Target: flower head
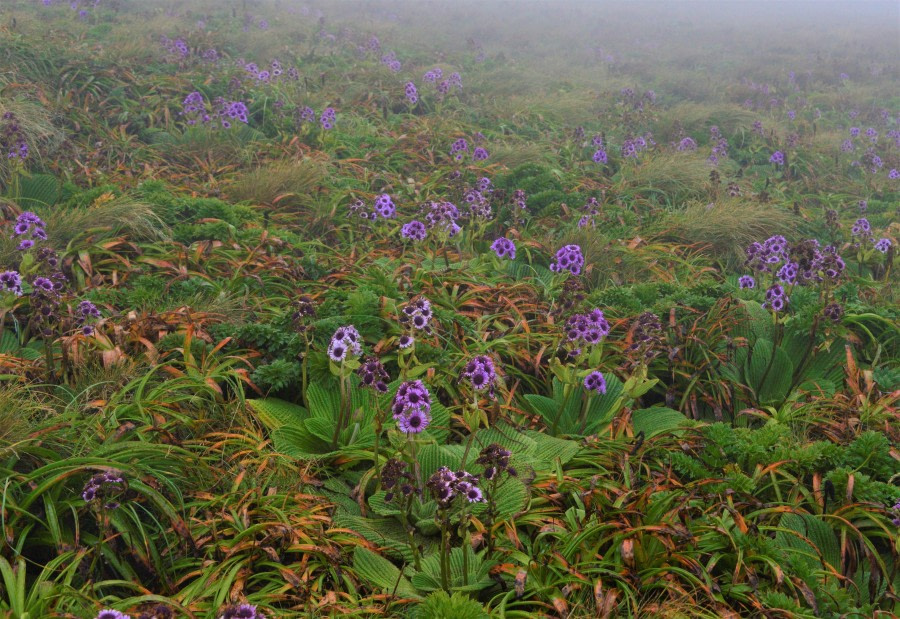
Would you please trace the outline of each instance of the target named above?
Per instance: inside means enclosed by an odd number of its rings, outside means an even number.
[[[354,358],[360,356],[362,352],[360,335],[354,326],[348,325],[337,329],[333,335],[329,344],[328,351],[328,355],[331,360],[336,363],[340,363],[352,357]]]
[[[401,229],[401,233],[404,238],[417,242],[423,241],[427,236],[427,231],[425,225],[421,222],[417,220],[412,221],[403,225]]]
[[[770,157],[769,162],[779,166],[784,165],[785,159],[784,155],[782,151],[775,151]]]
[[[381,393],[386,393],[388,389],[387,383],[389,376],[382,363],[376,357],[369,357],[363,361],[357,372],[363,387],[371,388]]]
[[[580,246],[575,244],[571,244],[563,247],[558,250],[555,257],[555,261],[550,265],[550,270],[556,272],[566,270],[576,276],[580,274],[584,263],[584,258]]]
[[[744,289],[751,289],[755,288],[756,283],[753,277],[749,275],[743,275],[738,279],[739,288]]]
[[[595,370],[587,375],[584,380],[584,388],[589,392],[594,392],[598,394],[605,394],[607,390],[606,380],[601,372]]]
[[[493,397],[494,386],[496,379],[496,371],[492,360],[486,355],[478,355],[466,364],[460,375],[460,380],[464,380],[468,382],[475,391],[482,391],[489,388],[489,395]]]
[[[498,258],[507,258],[514,261],[516,254],[516,248],[513,241],[505,237],[500,237],[495,240],[489,248],[494,251]]]
[[[11,270],[7,270],[7,271],[0,273],[0,290],[11,292],[16,296],[21,296],[23,293],[21,276],[17,271]]]
[[[395,396],[391,410],[400,430],[406,433],[418,433],[424,430],[430,422],[431,403],[429,391],[420,380],[411,380],[401,384]]]
[[[416,330],[420,330],[430,334],[431,330],[430,322],[433,315],[430,302],[425,297],[419,297],[405,306],[401,312],[399,321],[402,326]]]
[[[391,198],[388,194],[382,194],[376,197],[374,207],[374,214],[379,217],[386,219],[393,218],[396,214],[396,208]]]

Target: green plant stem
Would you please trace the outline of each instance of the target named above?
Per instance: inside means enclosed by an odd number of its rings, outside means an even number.
[[[343,363],[342,364],[341,368],[340,387],[340,394],[339,413],[332,442],[332,448],[336,450],[340,435],[343,428],[346,404],[346,380]]]
[[[571,385],[564,385],[564,389],[566,392],[564,396],[563,403],[554,420],[551,429],[551,435],[556,436],[559,421],[561,417],[567,409],[568,405],[573,389]]]

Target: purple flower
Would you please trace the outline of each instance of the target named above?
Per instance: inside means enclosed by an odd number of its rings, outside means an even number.
[[[890,248],[892,244],[891,240],[887,238],[882,238],[875,243],[874,248],[882,253],[887,253]]]
[[[82,333],[86,336],[92,335],[94,331],[93,323],[102,316],[99,310],[91,301],[83,300],[78,305],[76,309],[76,325],[82,329]]]
[[[431,403],[429,391],[419,379],[402,383],[398,389],[392,405],[392,414],[397,423],[400,430],[406,433],[418,433],[424,430],[430,422]]]
[[[774,284],[768,288],[765,294],[766,298],[766,303],[764,303],[762,307],[771,309],[776,312],[780,312],[785,306],[787,300],[785,294],[784,288],[778,284]]]
[[[120,472],[114,471],[107,471],[93,475],[85,485],[82,493],[82,497],[86,503],[91,503],[95,501],[106,501],[103,505],[106,509],[116,509],[119,505],[116,499],[125,492],[126,486],[124,478]]]
[[[755,288],[756,283],[753,277],[749,275],[742,275],[738,281],[740,289],[751,289]]]
[[[482,147],[476,147],[473,152],[472,158],[476,161],[481,161],[485,160],[489,158],[489,154],[487,150]]]
[[[833,303],[826,305],[823,311],[824,316],[829,319],[836,323],[840,321],[843,315],[843,308],[837,303]]]
[[[496,378],[495,368],[492,360],[487,355],[478,355],[466,364],[460,375],[460,380],[466,380],[472,387],[476,391],[482,391],[488,388],[490,397],[493,397],[494,385]]]
[[[362,352],[361,343],[361,338],[355,327],[351,325],[347,325],[337,329],[333,335],[329,344],[328,351],[328,355],[331,360],[336,363],[342,362],[351,357],[359,357]]]
[[[435,83],[443,77],[442,69],[436,67],[433,69],[426,72],[423,76],[424,81],[431,83]]]
[[[596,370],[589,373],[585,378],[583,383],[585,389],[589,392],[595,392],[598,394],[605,394],[607,390],[607,387],[605,379],[601,372]]]
[[[130,615],[125,614],[119,611],[111,609],[105,609],[100,611],[96,617],[96,619],[130,619]]]
[[[469,148],[467,141],[463,138],[459,138],[451,144],[450,155],[453,156],[457,161],[461,161],[463,157],[463,153],[467,153]]]
[[[483,502],[484,500],[482,492],[475,484],[468,482],[459,482],[456,487],[457,493],[471,503],[478,502]]]
[[[266,619],[265,615],[254,605],[246,604],[228,606],[221,610],[218,619]]]
[[[695,140],[690,137],[684,137],[679,143],[677,147],[677,151],[693,151],[697,149],[697,144]]]
[[[600,343],[601,340],[609,334],[610,330],[610,326],[600,309],[595,309],[586,314],[574,314],[567,321],[565,327],[567,340],[570,345],[579,348],[586,345],[594,345]]]
[[[608,163],[608,156],[606,151],[601,148],[597,149],[591,158],[595,163],[604,164]]]
[[[866,213],[868,205],[866,200],[863,199],[858,201],[858,208],[860,213]]]
[[[787,284],[795,284],[797,280],[797,276],[799,272],[799,269],[797,264],[793,262],[787,262],[779,269],[776,275],[781,282]]]
[[[566,270],[576,276],[580,274],[584,263],[584,258],[580,246],[574,244],[563,246],[556,253],[555,261],[551,263],[550,270],[554,272],[558,272]]]
[[[900,170],[894,168],[889,171],[888,176],[889,178],[893,180],[900,179]]]
[[[417,242],[423,241],[427,235],[426,227],[423,223],[417,220],[414,220],[402,226],[401,233],[404,238]]]
[[[396,208],[391,198],[388,194],[382,194],[376,197],[374,205],[374,214],[381,218],[388,219],[393,218],[396,214]]]
[[[779,166],[784,165],[785,161],[784,154],[780,151],[776,151],[770,156],[769,162]]]
[[[315,111],[309,106],[305,106],[301,108],[297,108],[295,112],[296,123],[310,123],[315,121],[316,117]]]
[[[414,104],[418,102],[418,92],[416,87],[414,83],[411,81],[406,84],[405,91],[406,97],[410,104]]]
[[[382,363],[376,357],[369,357],[363,361],[357,372],[362,386],[372,388],[381,393],[386,393],[388,389],[387,383],[389,376]]]
[[[0,289],[8,292],[12,292],[15,296],[21,296],[23,293],[21,276],[17,271],[11,270],[7,270],[7,271],[0,273]]]
[[[494,251],[498,258],[507,258],[514,261],[516,254],[516,248],[513,241],[504,237],[500,237],[493,242],[490,248]]]
[[[851,232],[853,236],[859,236],[866,237],[871,236],[871,229],[870,224],[866,218],[859,218],[851,228]]]
[[[413,337],[405,334],[399,337],[398,346],[402,349],[406,349],[412,346],[415,341]]]
[[[433,315],[430,302],[425,297],[419,297],[406,305],[400,313],[399,322],[403,327],[415,330],[420,330],[430,334],[431,332],[430,322]]]
[[[334,109],[330,107],[324,109],[320,116],[320,122],[323,129],[328,130],[332,129],[334,125],[336,118],[336,114]]]

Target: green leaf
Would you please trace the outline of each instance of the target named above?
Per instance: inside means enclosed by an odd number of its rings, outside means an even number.
[[[337,420],[340,406],[340,392],[333,389],[327,389],[316,383],[308,385],[306,393],[310,417],[328,420],[333,423]]]
[[[304,424],[294,426],[282,426],[273,431],[272,436],[275,450],[290,457],[300,459],[320,457],[330,451],[330,444],[308,431]]]
[[[300,425],[308,416],[308,412],[304,407],[276,398],[265,398],[263,399],[249,399],[245,401],[255,413],[260,422],[270,429],[275,429],[284,425]]]
[[[782,548],[794,558],[807,564],[810,568],[821,567],[823,561],[836,570],[840,571],[841,563],[839,543],[834,531],[819,517],[809,514],[786,513],[781,517],[780,526],[789,531],[777,531],[776,536],[776,544]]]
[[[399,596],[407,598],[412,597],[419,598],[419,594],[397,567],[387,559],[359,545],[354,551],[353,560],[353,567],[357,574],[375,588],[388,593],[395,593]]]
[[[746,369],[747,380],[748,384],[753,390],[759,403],[770,403],[783,401],[788,395],[793,378],[793,365],[787,354],[779,347],[775,347],[771,341],[766,339],[759,339],[753,347],[749,364]]]
[[[60,195],[60,186],[56,177],[44,174],[36,174],[19,178],[17,195],[11,197],[20,205],[28,209],[33,209],[39,207],[49,207],[54,205],[58,202]]]
[[[681,412],[665,407],[654,407],[650,408],[637,410],[632,412],[632,424],[635,434],[643,431],[645,438],[649,438],[676,429],[688,420]]]

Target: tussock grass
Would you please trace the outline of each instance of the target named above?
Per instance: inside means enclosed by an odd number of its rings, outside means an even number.
[[[233,185],[227,189],[228,196],[236,201],[247,201],[257,204],[268,205],[301,206],[308,205],[310,201],[309,195],[323,182],[326,172],[323,165],[310,159],[299,161],[285,161],[270,163],[238,176]]]
[[[714,125],[718,126],[723,135],[731,135],[738,132],[742,129],[749,129],[758,117],[755,113],[736,105],[724,103],[713,104],[685,103],[676,106],[666,112],[668,113],[658,121],[654,128],[654,137],[658,142],[675,140],[678,134],[678,129],[682,128],[686,134],[703,138],[708,132],[708,128]]]
[[[732,198],[715,202],[711,207],[707,204],[693,203],[682,212],[672,214],[659,224],[665,229],[660,235],[663,239],[703,247],[705,252],[733,267],[743,261],[746,246],[755,241],[760,241],[773,235],[780,234],[790,237],[797,234],[797,218],[783,207],[772,204],[749,201],[739,198]]]
[[[659,153],[643,162],[637,167],[629,172],[624,182],[630,190],[644,193],[653,192],[664,194],[667,200],[677,202],[700,197],[707,191],[711,167],[708,162],[700,155],[682,152]]]

